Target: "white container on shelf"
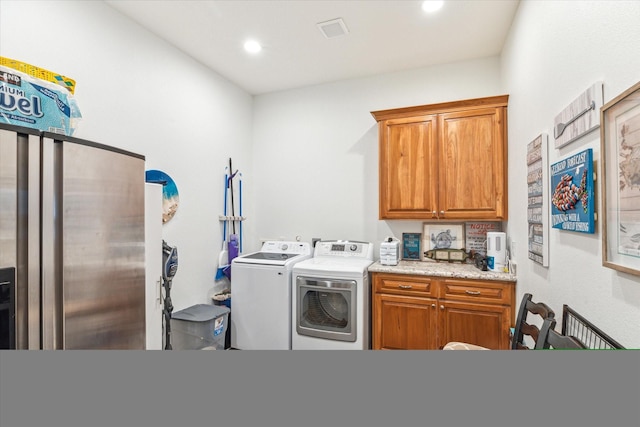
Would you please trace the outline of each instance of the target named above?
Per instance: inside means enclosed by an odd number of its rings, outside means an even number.
[[[383,265],[397,265],[399,261],[399,255],[400,251],[399,244],[399,240],[392,241],[387,240],[380,244],[380,263]]]
[[[504,271],[506,264],[506,232],[487,232],[487,266],[490,271]]]

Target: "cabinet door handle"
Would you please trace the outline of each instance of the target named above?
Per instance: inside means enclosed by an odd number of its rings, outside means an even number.
[[[401,289],[412,289],[412,286],[410,285],[399,285],[397,286]]]
[[[444,216],[445,212],[444,210],[441,210],[440,213],[441,216]]]
[[[471,295],[479,295],[482,293],[479,291],[474,291],[466,290],[465,293]]]
[[[431,305],[433,309],[434,308],[437,306],[434,304]]]
[[[444,305],[440,305],[440,309],[443,310],[444,310],[445,306],[444,308]]]
[[[434,219],[437,215],[437,211],[435,210],[433,211],[432,212],[432,216]]]

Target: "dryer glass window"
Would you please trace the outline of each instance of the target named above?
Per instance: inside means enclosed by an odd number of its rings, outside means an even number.
[[[297,284],[298,288],[297,315],[297,330],[299,334],[344,341],[355,341],[356,337],[355,310],[356,282],[351,281],[324,279],[314,279],[298,277]]]
[[[303,308],[304,306],[302,323],[306,325],[304,326],[335,329],[344,332],[348,332],[349,326],[349,308],[345,293],[336,292],[318,291],[309,291],[304,295]]]

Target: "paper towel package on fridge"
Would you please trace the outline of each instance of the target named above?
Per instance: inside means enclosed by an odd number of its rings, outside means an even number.
[[[81,117],[81,113],[73,96],[67,89],[60,85],[40,79],[6,66],[0,65],[0,121],[9,124],[28,127],[44,131],[72,136]]]

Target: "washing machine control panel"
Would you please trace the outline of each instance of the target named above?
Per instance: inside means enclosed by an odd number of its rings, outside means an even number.
[[[261,252],[278,253],[301,254],[311,254],[311,248],[309,243],[305,242],[274,241],[268,241],[262,244]]]

